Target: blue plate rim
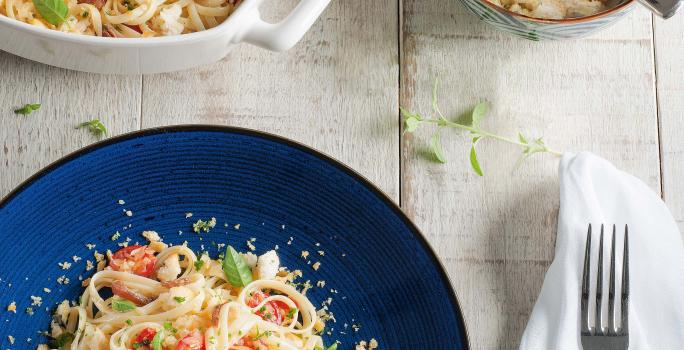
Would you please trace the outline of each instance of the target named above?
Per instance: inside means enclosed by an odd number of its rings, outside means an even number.
[[[0,211],[13,199],[35,182],[59,167],[86,154],[90,153],[104,147],[129,140],[152,135],[185,132],[195,132],[200,131],[239,134],[261,138],[289,146],[310,154],[336,167],[358,181],[378,196],[410,229],[414,236],[421,244],[438,270],[439,276],[448,287],[447,289],[459,322],[463,325],[463,329],[456,328],[465,343],[465,350],[470,350],[470,342],[467,327],[459,300],[444,266],[420,229],[410,220],[399,206],[382,190],[364,176],[344,163],[329,155],[297,141],[281,136],[267,132],[241,127],[203,124],[180,124],[182,125],[163,126],[143,129],[125,133],[98,141],[78,149],[52,162],[29,177],[17,186],[0,200]]]

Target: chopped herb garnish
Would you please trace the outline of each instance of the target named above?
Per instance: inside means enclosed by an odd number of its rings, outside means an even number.
[[[296,308],[290,308],[287,315],[287,318],[291,318],[290,319],[294,317],[294,314],[299,310]]]
[[[178,330],[172,326],[172,323],[167,321],[167,322],[164,323],[164,329],[169,332],[174,334],[178,332]]]
[[[186,298],[184,297],[179,297],[177,296],[172,298],[178,303],[182,303],[185,302]]]
[[[256,332],[257,334],[253,337],[252,338],[253,341],[256,341],[263,337],[270,337],[272,333],[271,331],[265,331],[260,333],[259,330],[258,325],[256,328]]]
[[[73,341],[75,337],[73,333],[67,332],[63,332],[58,336],[50,341],[49,344],[51,348],[54,348],[62,350],[66,349],[67,345]]]
[[[127,319],[125,322],[126,324],[130,326],[130,325],[134,324],[133,323],[131,319]]]
[[[200,271],[204,265],[204,261],[202,260],[198,260],[194,262],[194,266],[197,271]]]
[[[132,302],[128,300],[119,299],[115,299],[112,303],[112,309],[118,312],[127,312],[136,309],[136,305]]]

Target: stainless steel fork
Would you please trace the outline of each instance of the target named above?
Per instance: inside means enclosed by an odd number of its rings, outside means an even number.
[[[581,342],[584,350],[627,350],[629,345],[628,322],[629,300],[629,268],[628,245],[628,227],[625,225],[622,277],[622,283],[620,299],[621,306],[620,315],[616,315],[615,305],[616,301],[615,294],[615,244],[616,228],[613,224],[610,264],[608,299],[608,326],[604,325],[602,319],[603,273],[603,248],[604,226],[601,226],[597,273],[597,281],[596,296],[594,300],[596,306],[595,315],[595,324],[591,326],[589,318],[591,255],[591,244],[592,228],[590,223],[587,234],[581,292]],[[616,316],[622,319],[619,328],[615,323]]]

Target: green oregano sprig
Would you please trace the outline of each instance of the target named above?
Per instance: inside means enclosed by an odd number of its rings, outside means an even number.
[[[436,81],[433,89],[432,108],[437,117],[435,118],[426,118],[418,113],[413,113],[403,108],[399,108],[404,118],[404,133],[411,133],[418,129],[422,124],[437,124],[437,130],[430,139],[430,147],[437,160],[442,163],[446,163],[446,159],[441,144],[440,130],[445,127],[459,129],[466,131],[471,139],[470,157],[470,163],[472,168],[476,174],[483,177],[483,172],[478,160],[476,149],[476,145],[481,141],[487,139],[492,139],[505,142],[519,146],[522,150],[522,154],[517,163],[516,167],[531,155],[537,153],[549,153],[558,156],[563,154],[550,148],[546,145],[542,138],[528,140],[522,133],[518,133],[517,138],[510,138],[502,136],[486,131],[481,128],[481,123],[488,111],[488,104],[485,102],[481,102],[474,107],[471,113],[469,122],[452,121],[445,118],[438,106],[437,99],[438,82]]]

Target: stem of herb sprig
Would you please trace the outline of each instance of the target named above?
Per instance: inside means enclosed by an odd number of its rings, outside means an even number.
[[[485,138],[489,138],[516,145],[523,147],[528,146],[528,145],[511,138],[506,137],[491,133],[481,129],[477,129],[473,127],[465,125],[450,121],[443,117],[440,119],[423,119],[422,122],[429,123],[437,124],[441,126],[447,126],[460,129],[481,135]],[[557,156],[562,156],[562,152],[554,150],[550,148],[546,147],[544,152]]]

